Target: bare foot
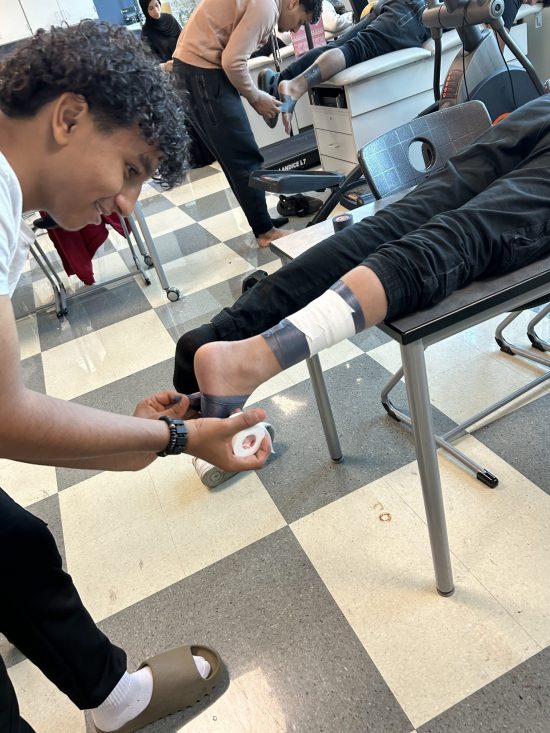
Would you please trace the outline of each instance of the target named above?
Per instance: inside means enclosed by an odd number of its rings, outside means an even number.
[[[273,228],[268,231],[264,233],[259,235],[256,239],[259,246],[263,248],[268,247],[272,242],[289,234],[294,233],[294,230],[286,229],[287,230]]]
[[[201,346],[195,354],[194,363],[194,370],[201,393],[218,397],[223,396],[231,397],[251,394],[256,387],[281,370],[278,361],[262,336],[256,336],[245,340],[234,342],[212,342]]]

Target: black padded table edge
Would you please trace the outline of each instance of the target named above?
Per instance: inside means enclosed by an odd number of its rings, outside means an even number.
[[[521,307],[550,292],[550,254],[544,258],[522,268],[498,277],[475,281],[464,288],[456,291],[434,307],[416,312],[395,320],[382,322],[377,326],[397,341],[404,345],[445,332],[445,336],[465,329],[471,324],[488,319],[487,311],[494,310],[494,315]]]

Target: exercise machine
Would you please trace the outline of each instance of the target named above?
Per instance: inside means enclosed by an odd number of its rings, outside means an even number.
[[[423,24],[430,29],[435,45],[434,80],[434,95],[436,106],[440,109],[472,99],[483,101],[493,122],[530,100],[546,92],[532,65],[511,37],[503,23],[504,0],[485,0],[473,2],[469,0],[445,0],[444,6],[436,0],[428,0],[428,6],[423,15]],[[443,31],[455,28],[462,42],[462,48],[453,61],[446,76],[440,94],[439,75],[441,56],[441,39]],[[510,64],[506,63],[503,51],[504,47],[509,48],[517,61]]]

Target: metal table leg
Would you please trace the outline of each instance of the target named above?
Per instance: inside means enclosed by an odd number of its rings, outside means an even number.
[[[306,359],[306,361],[320,416],[331,459],[338,464],[343,460],[342,452],[338,436],[322,370],[318,355]]]
[[[435,573],[437,590],[441,595],[448,596],[454,592],[454,586],[439,469],[437,459],[432,416],[432,408],[430,403],[423,344],[420,340],[407,345],[401,345],[401,354],[412,422],[418,463]]]
[[[30,246],[30,250],[42,271],[52,286],[54,297],[57,318],[61,318],[68,313],[66,289],[56,272],[48,257],[36,239]]]
[[[161,286],[165,290],[170,301],[177,301],[180,296],[179,290],[170,286],[168,282],[154,242],[149,229],[146,223],[140,203],[137,201],[134,211],[134,216],[138,223],[154,266],[157,272]]]
[[[151,285],[151,280],[145,273],[136,255],[129,231],[124,217],[119,215],[119,219],[132,257],[137,270],[143,279],[146,285]],[[135,236],[134,228],[137,232],[137,227],[133,226],[131,221],[129,220],[130,227]],[[138,249],[140,249],[140,254],[143,254],[138,243]]]

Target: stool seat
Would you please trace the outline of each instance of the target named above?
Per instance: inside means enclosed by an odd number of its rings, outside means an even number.
[[[323,190],[341,185],[345,178],[344,174],[335,172],[313,171],[275,171],[267,169],[254,171],[250,174],[249,183],[251,187],[279,194],[295,194],[315,190]]]

